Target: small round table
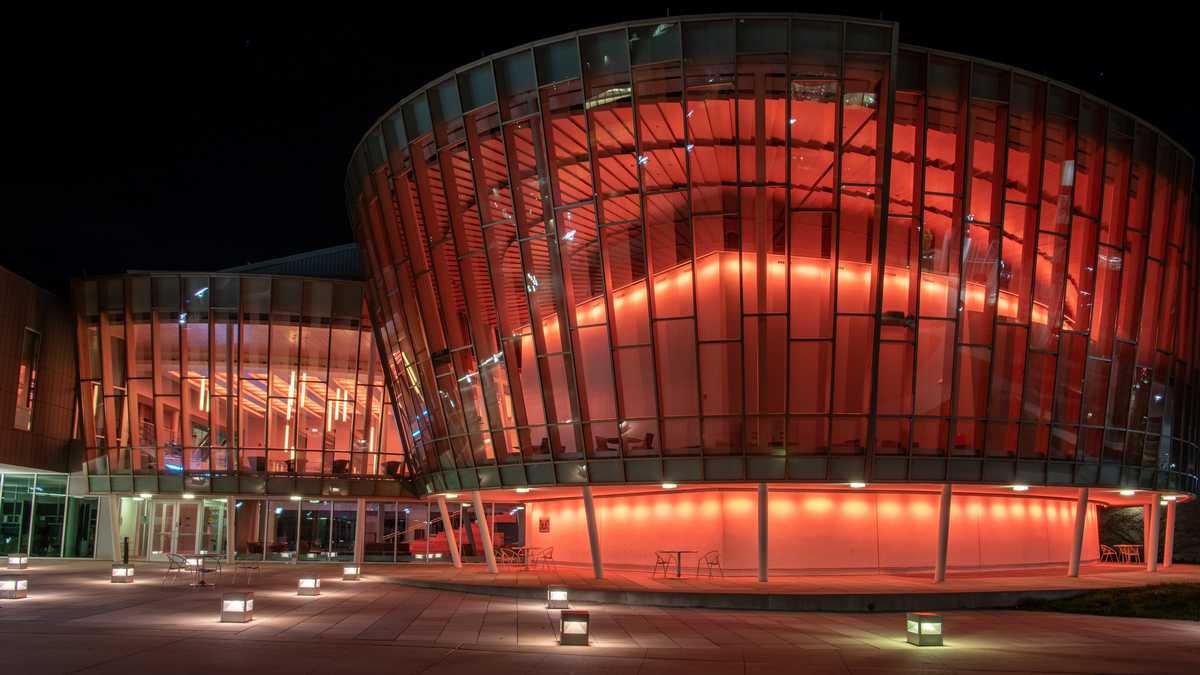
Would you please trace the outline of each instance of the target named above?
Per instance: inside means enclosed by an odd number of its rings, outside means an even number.
[[[686,553],[699,553],[695,550],[661,549],[664,552],[676,554],[676,577],[681,579],[682,561],[682,555]]]

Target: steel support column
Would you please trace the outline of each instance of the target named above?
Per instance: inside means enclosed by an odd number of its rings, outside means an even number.
[[[122,542],[120,536],[120,496],[113,494],[108,495],[109,505],[109,521],[110,535],[112,542],[112,560],[115,562],[121,562],[122,556]]]
[[[436,497],[437,504],[442,518],[443,529],[446,534],[451,557],[454,567],[459,568],[463,567],[457,541],[450,517],[446,499],[442,494]],[[427,541],[431,533],[427,533]]]
[[[482,500],[479,491],[472,491],[472,500],[476,523],[478,524],[480,546],[483,550],[483,554],[490,573],[494,574],[498,573],[495,555],[492,545],[492,540]]]
[[[363,563],[365,551],[365,529],[366,499],[361,497],[356,499],[356,511],[354,549],[353,561],[359,564]]]
[[[236,529],[237,499],[231,496],[226,498],[225,538],[226,554],[226,562],[229,564],[234,564],[236,559]]]
[[[951,502],[951,485],[947,483],[942,486],[938,516],[938,523],[937,544],[934,577],[934,583],[940,583],[944,581],[946,573]]]
[[[1159,498],[1157,494],[1152,494],[1151,502],[1144,508],[1149,509],[1148,524],[1146,535],[1145,559],[1147,571],[1153,573],[1157,571],[1158,563],[1158,532],[1160,525],[1160,516],[1161,510],[1158,502]]]
[[[1081,553],[1086,525],[1089,491],[1087,487],[1079,489],[1076,511],[1074,536],[1070,553],[1068,576],[1073,577],[1079,577]]]
[[[758,487],[758,550],[757,562],[758,566],[757,577],[759,582],[766,582],[768,578],[768,491],[766,483],[760,483]]]
[[[602,559],[592,491],[589,485],[583,485],[582,494],[592,562],[595,579],[603,579]]]
[[[1171,567],[1173,563],[1173,554],[1175,527],[1176,505],[1176,501],[1169,501],[1167,505],[1167,512],[1165,534],[1163,553],[1163,568]]]

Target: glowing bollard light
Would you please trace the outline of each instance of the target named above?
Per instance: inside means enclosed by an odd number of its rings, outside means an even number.
[[[227,592],[222,595],[222,605],[219,622],[240,623],[250,622],[253,618],[254,600],[254,592]]]
[[[567,586],[552,585],[547,588],[547,609],[569,609],[569,592]]]
[[[133,565],[117,563],[111,566],[111,583],[133,583],[135,574]]]
[[[356,564],[348,564],[343,566],[343,581],[359,581],[361,576],[361,567]]]
[[[28,556],[24,554],[17,554],[9,554],[7,558],[7,568],[13,570],[25,570],[28,566]]]
[[[589,646],[589,615],[587,611],[573,610],[565,610],[560,613],[560,645],[577,646]]]
[[[943,646],[943,616],[934,613],[924,612],[909,612],[907,616],[907,643],[918,646]]]
[[[320,596],[321,579],[317,576],[303,576],[299,578],[298,587],[298,596]]]
[[[0,599],[21,599],[27,597],[28,587],[28,577],[24,576],[19,576],[11,575],[9,576],[0,577]]]

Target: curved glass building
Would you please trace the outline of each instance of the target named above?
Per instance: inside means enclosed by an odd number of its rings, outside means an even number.
[[[770,519],[814,517],[798,525],[835,538],[867,513],[898,527],[940,507],[935,492],[949,482],[967,493],[963,527],[978,536],[1007,517],[1038,551],[979,545],[962,564],[1004,564],[1066,559],[1079,486],[1092,487],[1091,501],[1140,503],[1197,492],[1196,225],[1190,214],[1193,156],[1147,123],[1078,90],[1008,66],[899,44],[896,24],[827,16],[726,15],[666,19],[597,28],[525,45],[462,67],[403,99],[366,134],[347,169],[348,208],[368,271],[367,293],[417,493],[536,488],[544,497],[535,534],[566,558],[588,558],[584,516],[637,533],[720,513],[724,523],[676,538],[732,537],[743,512],[753,529],[753,482],[771,487]],[[864,553],[849,543],[817,564],[798,549],[783,568],[856,567]],[[890,553],[876,531],[872,567],[905,567],[935,553]],[[621,563],[649,565],[648,552],[624,543],[602,545]],[[1083,555],[1096,555],[1094,530]]]

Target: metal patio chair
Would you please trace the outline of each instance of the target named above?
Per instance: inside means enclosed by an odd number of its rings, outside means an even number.
[[[660,567],[663,569],[664,578],[668,576],[671,568],[675,563],[675,556],[673,553],[661,551],[655,551],[656,558],[654,568],[652,572],[652,578],[656,575]]]
[[[719,571],[722,578],[724,578],[723,567],[721,566],[719,552],[716,550],[712,550],[700,557],[697,563],[696,576],[699,576],[702,564],[706,568],[710,579],[712,576],[714,567]]]
[[[1100,550],[1101,554],[1099,560],[1101,562],[1111,562],[1115,563],[1120,562],[1120,555],[1117,550],[1107,545],[1100,544]]]
[[[173,575],[178,576],[178,575],[187,574],[190,570],[186,560],[183,556],[171,553],[165,553],[168,562],[168,566],[161,581],[161,585],[166,585],[168,581]]]
[[[537,560],[538,563],[544,567],[549,568],[555,565],[554,556],[553,558],[554,552],[553,547],[548,547],[542,551]]]
[[[237,561],[234,565],[234,570],[231,583],[236,584],[239,576],[245,572],[247,585],[253,585],[253,581],[260,571],[260,566],[258,562],[252,561]]]

